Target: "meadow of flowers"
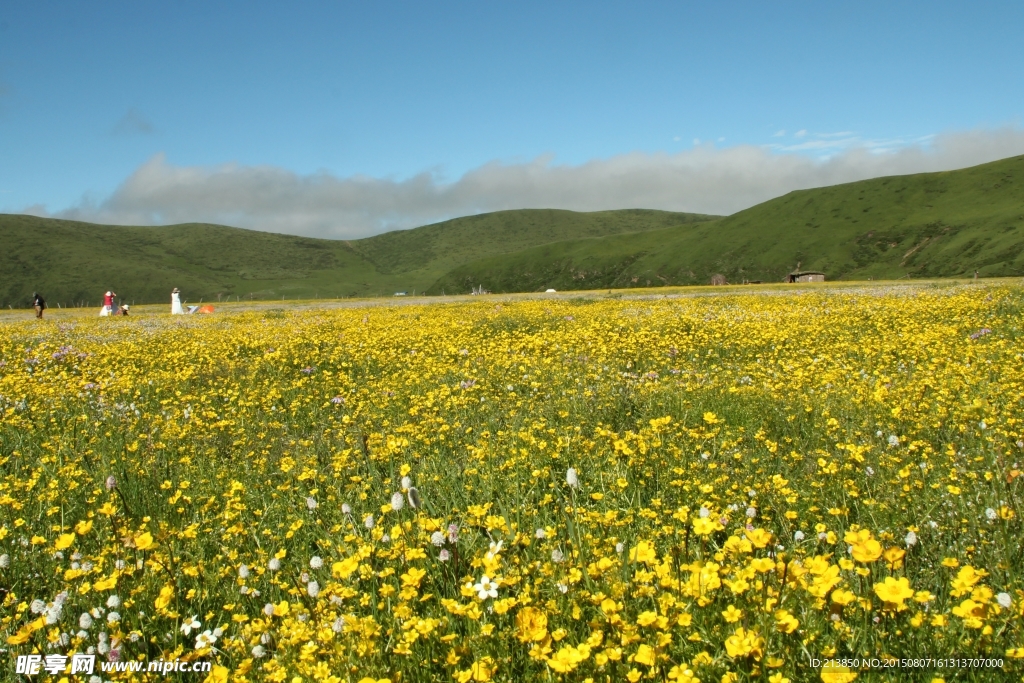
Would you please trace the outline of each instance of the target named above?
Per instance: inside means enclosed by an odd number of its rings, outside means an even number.
[[[1021,520],[1024,449],[1024,289],[1012,285],[835,289],[687,298],[498,301],[396,307],[253,311],[203,317],[49,320],[0,323],[0,636],[7,679],[15,654],[95,652],[103,659],[212,659],[214,681],[680,681],[1020,680],[1024,665],[1024,555]],[[812,658],[998,658],[1003,667],[814,668]]]

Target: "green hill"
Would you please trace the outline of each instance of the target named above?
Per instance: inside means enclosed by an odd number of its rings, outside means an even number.
[[[557,241],[632,233],[710,220],[717,217],[647,210],[633,210],[584,213],[555,210],[519,210],[477,215],[354,241],[312,239],[205,224],[190,224],[156,227],[109,226],[20,215],[0,215],[0,306],[27,306],[33,290],[41,292],[52,305],[98,305],[104,291],[112,288],[124,301],[157,302],[168,301],[170,289],[179,286],[186,301],[214,301],[222,297],[268,299],[390,295],[395,291],[423,291],[450,270],[470,261]]]
[[[829,279],[896,279],[906,277],[947,277],[972,275],[976,269],[982,276],[1024,275],[1024,156],[1020,156],[957,171],[889,177],[791,193],[714,222],[690,224],[636,234],[572,240],[535,247],[497,258],[485,258],[459,266],[435,283],[429,292],[464,291],[477,284],[495,292],[642,286],[669,284],[707,284],[713,274],[724,274],[729,282],[758,281],[779,282],[794,268],[824,271]]]

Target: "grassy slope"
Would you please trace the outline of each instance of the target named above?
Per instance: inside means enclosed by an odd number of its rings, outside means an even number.
[[[826,271],[828,279],[848,279],[961,276],[978,271],[984,276],[1024,275],[1024,157],[1016,157],[963,170],[883,178],[791,193],[720,220],[631,235],[570,241],[533,248],[499,258],[483,259],[457,268],[438,281],[430,290],[461,291],[479,283],[494,291],[530,291],[551,287],[569,289],[707,283],[713,273],[723,273],[732,283],[747,280],[779,281],[799,263],[803,269]]]
[[[710,218],[688,214],[641,210],[582,213],[547,210],[521,210],[472,216],[354,241],[320,240],[202,224],[189,224],[159,227],[106,226],[21,215],[0,215],[0,305],[26,306],[33,290],[41,291],[51,304],[97,303],[105,289],[113,289],[126,301],[157,302],[168,300],[171,288],[180,287],[187,301],[216,300],[219,294],[263,299],[362,296],[392,293],[397,290],[423,290],[448,271],[464,262],[559,240],[655,229]]]

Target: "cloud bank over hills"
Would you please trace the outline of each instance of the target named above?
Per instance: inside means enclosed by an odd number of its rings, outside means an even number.
[[[101,223],[135,225],[208,222],[289,234],[348,239],[431,223],[460,215],[519,208],[556,208],[585,211],[627,208],[646,208],[728,215],[791,191],[884,176],[962,168],[1024,153],[1024,128],[1011,127],[946,133],[913,144],[875,143],[846,137],[830,156],[815,158],[802,153],[805,149],[778,145],[717,148],[707,143],[675,154],[634,152],[574,165],[558,164],[551,155],[520,163],[489,162],[448,183],[436,172],[424,172],[403,180],[354,176],[339,178],[325,171],[303,176],[278,167],[228,164],[212,167],[176,166],[159,153],[135,170],[109,197],[97,203],[84,200],[79,205],[50,214],[43,206],[28,207],[23,213]]]

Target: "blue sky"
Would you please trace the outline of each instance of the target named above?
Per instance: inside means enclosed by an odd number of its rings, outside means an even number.
[[[1024,2],[559,3],[121,2],[0,2],[0,209],[118,222],[209,220],[305,234],[355,236],[464,213],[542,203],[580,209],[637,206],[727,212],[791,189],[880,173],[952,167],[1024,152],[1024,50],[1020,46]],[[803,169],[782,185],[772,184],[774,164]],[[730,193],[729,185],[757,171],[765,182]],[[720,199],[708,202],[707,176],[719,178]],[[645,192],[659,173],[672,175],[658,192]]]

